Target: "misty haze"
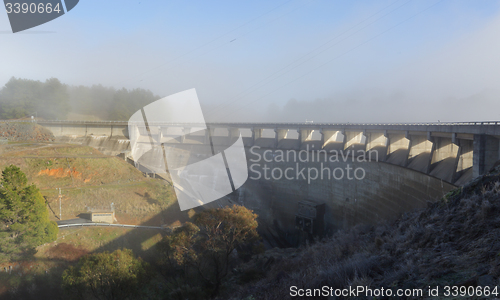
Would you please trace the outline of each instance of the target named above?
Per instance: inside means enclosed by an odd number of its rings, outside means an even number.
[[[292,299],[500,299],[500,24],[500,1],[424,0],[362,0],[358,1],[304,0],[257,1],[53,0],[5,1],[0,17],[0,299],[24,300],[171,299],[267,300]]]

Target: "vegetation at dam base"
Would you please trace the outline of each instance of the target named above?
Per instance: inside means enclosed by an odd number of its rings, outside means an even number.
[[[236,265],[254,254],[263,250],[263,246],[255,247],[259,242],[256,215],[246,208],[237,205],[230,207],[207,210],[195,216],[194,223],[187,223],[162,239],[154,248],[157,255],[148,263],[139,258],[129,249],[119,249],[112,252],[105,251],[101,253],[85,254],[66,269],[58,269],[49,273],[30,276],[25,270],[18,274],[0,274],[0,282],[3,277],[18,278],[18,282],[9,282],[10,286],[0,298],[13,299],[39,299],[47,296],[53,299],[199,299],[208,299],[218,295],[223,287],[226,288],[227,279]],[[74,251],[70,245],[61,243],[63,251]]]
[[[238,248],[238,256],[242,259],[247,258],[253,254],[263,250],[263,244],[259,243],[259,236],[257,232],[257,215],[243,206],[234,205],[231,209],[230,207],[204,211],[195,216],[194,223],[187,222],[184,226],[177,228],[171,236],[166,236],[159,244],[161,256],[160,264],[162,273],[167,280],[168,299],[197,299],[213,297],[218,295],[224,280],[230,274],[230,269],[236,265],[236,260],[232,255]],[[194,286],[193,282],[202,283]]]
[[[340,289],[358,286],[391,289],[425,289],[429,286],[497,286],[500,278],[500,167],[496,167],[493,172],[449,193],[440,201],[428,204],[426,209],[405,214],[398,220],[374,226],[360,225],[298,249],[256,249],[251,245],[258,245],[256,214],[243,207],[216,209],[195,215],[192,223],[186,223],[161,239],[154,247],[157,252],[155,259],[148,264],[127,249],[84,255],[69,267],[34,277],[0,274],[0,279],[7,277],[19,279],[16,286],[6,290],[0,298],[13,299],[40,299],[45,288],[51,299],[113,299],[119,295],[119,299],[131,299],[277,299],[290,299],[291,287],[304,290],[321,289],[325,286]],[[97,278],[88,274],[98,274]]]
[[[72,266],[65,270],[62,275],[63,289],[70,295],[74,295],[78,298],[83,299],[90,297],[94,297],[98,299],[134,299],[138,297],[141,289],[149,281],[148,275],[152,273],[149,270],[149,265],[141,260],[136,258],[131,250],[127,249],[123,250],[117,250],[111,253],[107,252],[99,253],[85,256],[81,258],[76,266]]]

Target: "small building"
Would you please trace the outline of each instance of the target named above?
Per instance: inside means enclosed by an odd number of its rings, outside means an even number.
[[[92,222],[97,223],[108,223],[112,224],[115,220],[116,222],[114,203],[111,203],[109,206],[93,207],[86,206],[87,213],[82,214],[82,218],[88,219]]]
[[[115,216],[114,211],[109,212],[103,211],[96,211],[90,213],[90,218],[92,222],[97,223],[114,223]]]

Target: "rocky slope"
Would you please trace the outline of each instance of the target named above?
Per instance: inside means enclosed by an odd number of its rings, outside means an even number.
[[[54,141],[54,137],[52,133],[48,130],[41,126],[35,123],[27,122],[10,122],[8,123],[0,123],[0,139],[6,139],[10,141],[24,141],[45,142],[49,142]]]
[[[299,289],[313,289],[327,286],[338,289],[360,286],[369,287],[373,289],[387,288],[398,289],[422,289],[425,293],[420,297],[399,297],[399,299],[453,299],[444,295],[444,286],[461,286],[470,290],[490,286],[492,292],[500,283],[500,167],[497,166],[487,175],[449,193],[440,201],[428,204],[426,209],[406,214],[396,221],[374,227],[366,226],[358,226],[350,230],[336,233],[333,237],[297,251],[281,252],[269,251],[256,258],[238,273],[244,283],[237,294],[227,298],[236,299],[298,299],[302,297],[290,297],[290,287],[295,286]],[[489,297],[468,295],[459,299],[493,299],[500,295],[500,287],[497,295],[491,293]],[[439,288],[440,293],[438,297],[428,297],[429,286]],[[340,297],[340,299],[376,299],[357,295],[357,297]],[[306,299],[336,299],[319,297],[306,297]],[[390,299],[387,297],[377,297],[377,299]]]

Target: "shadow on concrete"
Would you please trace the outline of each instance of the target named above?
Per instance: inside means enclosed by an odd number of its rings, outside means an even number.
[[[176,228],[189,221],[192,221],[192,218],[195,214],[207,209],[203,207],[197,207],[193,209],[184,211],[180,211],[179,204],[175,201],[174,203],[151,218],[137,225],[150,226],[164,226],[166,229],[155,229],[135,228],[123,235],[97,249],[93,252],[113,251],[118,249],[127,248],[132,250],[136,255],[149,262],[154,262],[157,254],[154,247],[152,247],[158,234],[164,236]],[[223,200],[218,200],[213,202],[212,202],[210,206],[216,206],[214,202],[225,201]],[[144,197],[151,198],[148,193],[145,193]],[[153,199],[150,201],[157,201]]]

